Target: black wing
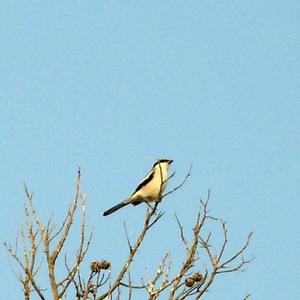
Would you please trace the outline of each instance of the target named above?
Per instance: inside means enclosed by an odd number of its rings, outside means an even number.
[[[154,170],[151,170],[143,180],[137,187],[135,191],[134,191],[132,195],[136,193],[138,191],[143,187],[146,185],[153,179],[154,175]]]

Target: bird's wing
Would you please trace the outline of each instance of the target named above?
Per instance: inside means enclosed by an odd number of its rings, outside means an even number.
[[[132,195],[136,193],[138,191],[143,187],[146,185],[153,179],[155,171],[153,170],[151,170],[146,176],[139,184],[136,189],[133,193]]]

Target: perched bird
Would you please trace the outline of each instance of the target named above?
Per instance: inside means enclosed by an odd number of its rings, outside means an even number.
[[[168,178],[168,171],[170,164],[174,161],[167,159],[158,159],[154,164],[151,170],[141,182],[131,196],[123,201],[104,212],[102,216],[106,216],[129,204],[137,205],[143,202],[151,202],[160,201],[161,196],[166,186]]]

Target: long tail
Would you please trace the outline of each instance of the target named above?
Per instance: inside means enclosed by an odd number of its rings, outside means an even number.
[[[114,206],[103,213],[103,216],[106,216],[111,214],[123,207],[131,203],[130,199],[131,198],[127,199]]]

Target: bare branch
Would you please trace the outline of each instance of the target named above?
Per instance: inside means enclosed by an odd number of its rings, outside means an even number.
[[[218,263],[219,263],[224,253],[224,251],[226,247],[228,240],[227,233],[226,222],[225,222],[221,220],[220,221],[222,224],[223,231],[224,237],[224,241],[220,252],[218,256],[218,260],[217,258]]]
[[[236,252],[237,253],[225,261],[220,265],[220,268],[228,267],[226,266],[232,262],[244,252],[248,246],[250,242],[251,238],[253,234],[253,232],[250,232],[247,238],[247,239],[246,243],[242,246],[240,250]]]
[[[176,277],[172,286],[169,297],[170,300],[174,298],[175,293],[180,286],[180,283],[184,275],[192,268],[194,264],[197,259],[197,249],[199,241],[199,234],[201,226],[202,219],[200,217],[200,213],[198,213],[197,219],[193,230],[194,232],[194,238],[192,243],[191,246],[187,247],[187,255],[181,269]]]
[[[89,248],[90,244],[93,234],[93,232],[90,233],[90,237],[85,245],[85,235],[86,213],[86,198],[85,194],[80,194],[81,204],[82,208],[81,225],[80,238],[80,242],[79,247],[77,251],[77,258],[71,270],[68,270],[68,273],[65,278],[61,281],[66,283],[59,295],[59,298],[62,298],[65,293],[66,292],[68,287],[73,281],[77,271],[78,271],[79,267],[85,256]]]
[[[193,164],[192,166],[192,163],[188,171],[188,172],[181,183],[170,191],[163,195],[162,198],[166,197],[171,194],[173,193],[182,187],[190,176],[191,176],[191,172]],[[176,174],[174,173],[168,178],[170,178],[174,176]]]
[[[183,227],[180,222],[176,214],[175,213],[176,220],[180,230],[180,235],[181,239],[184,244],[187,251],[188,251],[188,243],[184,235]]]
[[[115,281],[109,289],[109,290],[102,295],[97,298],[97,300],[101,300],[106,298],[107,296],[112,294],[115,289],[119,286],[121,281],[128,270],[133,259],[137,251],[145,237],[146,234],[149,228],[149,225],[152,218],[156,211],[157,205],[158,207],[158,202],[156,202],[153,209],[150,212],[147,210],[145,219],[142,231],[139,235],[137,240],[133,246],[131,252],[130,252],[128,257]]]
[[[132,251],[132,247],[130,242],[127,229],[126,224],[126,222],[123,223],[126,237],[129,249],[130,253]]]

